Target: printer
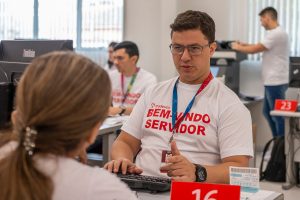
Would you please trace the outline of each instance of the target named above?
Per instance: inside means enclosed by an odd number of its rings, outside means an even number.
[[[225,85],[229,87],[232,90],[238,95],[239,95],[239,91],[240,63],[241,61],[247,59],[247,54],[239,52],[236,51],[231,49],[231,42],[234,42],[232,41],[216,41],[217,45],[217,48],[210,61],[212,70],[217,71],[215,74],[216,77],[224,77],[224,81]]]

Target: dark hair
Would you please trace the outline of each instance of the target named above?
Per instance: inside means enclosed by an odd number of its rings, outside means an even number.
[[[276,9],[272,7],[268,7],[264,8],[261,12],[260,10],[259,16],[265,16],[263,15],[269,14],[270,16],[273,20],[277,20],[278,15]]]
[[[43,173],[36,167],[35,160],[29,156],[27,151],[24,147],[24,142],[28,136],[26,134],[28,127],[34,128],[37,132],[35,140],[34,154],[41,155],[49,154],[61,156],[65,156],[70,152],[77,150],[90,134],[93,129],[99,122],[103,122],[107,114],[110,102],[111,87],[108,74],[98,65],[89,59],[73,52],[52,52],[36,58],[32,62],[27,68],[20,81],[17,88],[16,99],[16,112],[13,125],[14,133],[18,136],[17,140],[19,144],[14,151],[4,158],[0,160],[0,197],[4,199],[11,200],[23,199],[26,200],[51,200],[54,187],[53,183],[50,177]]]
[[[114,48],[118,43],[113,41],[109,43],[108,47],[110,47]]]
[[[130,56],[128,57],[137,56],[139,59],[139,51],[137,46],[134,42],[130,41],[124,41],[119,43],[114,47],[114,51],[119,50],[117,49],[122,49],[124,48],[126,53]]]
[[[205,36],[208,39],[209,43],[213,43],[215,40],[215,25],[214,21],[207,13],[199,11],[198,11],[189,10],[182,13],[178,14],[174,21],[170,26],[171,30],[171,38],[174,31],[175,32],[179,32],[194,29],[199,29]]]

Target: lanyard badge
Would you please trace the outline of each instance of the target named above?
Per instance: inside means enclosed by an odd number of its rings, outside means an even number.
[[[184,112],[182,116],[176,121],[177,117],[178,101],[177,85],[179,81],[179,78],[177,79],[173,88],[172,107],[172,134],[169,140],[168,144],[169,150],[162,150],[161,165],[165,165],[168,157],[172,156],[172,154],[170,146],[171,143],[174,139],[174,135],[176,134],[176,130],[182,122],[186,116],[187,114],[191,109],[194,103],[196,96],[201,93],[200,92],[204,90],[209,83],[213,78],[212,74],[210,73],[206,79],[203,82],[192,99],[189,103]],[[161,171],[161,173],[165,173],[167,172]]]
[[[176,130],[182,122],[186,116],[187,114],[191,109],[194,103],[196,96],[202,92],[213,78],[211,71],[210,73],[207,77],[203,82],[187,106],[182,116],[176,121],[177,117],[178,102],[177,85],[179,81],[179,78],[177,79],[173,88],[172,108],[172,134],[169,140],[169,144],[170,143],[173,141]]]

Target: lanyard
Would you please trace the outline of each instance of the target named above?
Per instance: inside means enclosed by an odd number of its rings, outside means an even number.
[[[203,82],[196,93],[192,99],[189,103],[184,112],[182,116],[176,121],[177,115],[178,102],[177,85],[179,81],[179,77],[177,80],[173,88],[172,109],[172,135],[169,142],[171,142],[173,139],[175,131],[179,126],[186,116],[189,111],[190,111],[192,107],[196,97],[202,90],[206,88],[206,87],[213,78],[213,77],[210,71],[210,73],[206,79]]]
[[[136,71],[132,77],[128,86],[125,95],[124,92],[124,76],[125,75],[121,74],[121,83],[122,91],[123,95],[122,104],[123,105],[129,93],[132,88],[134,82],[136,78],[137,74],[138,73],[140,68],[136,68]]]

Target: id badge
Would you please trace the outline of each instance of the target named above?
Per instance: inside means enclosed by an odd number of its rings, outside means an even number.
[[[166,163],[167,159],[168,158],[172,156],[172,154],[171,150],[164,150],[162,151],[161,162],[161,166],[168,164]],[[167,171],[160,170],[161,173],[167,173]]]

